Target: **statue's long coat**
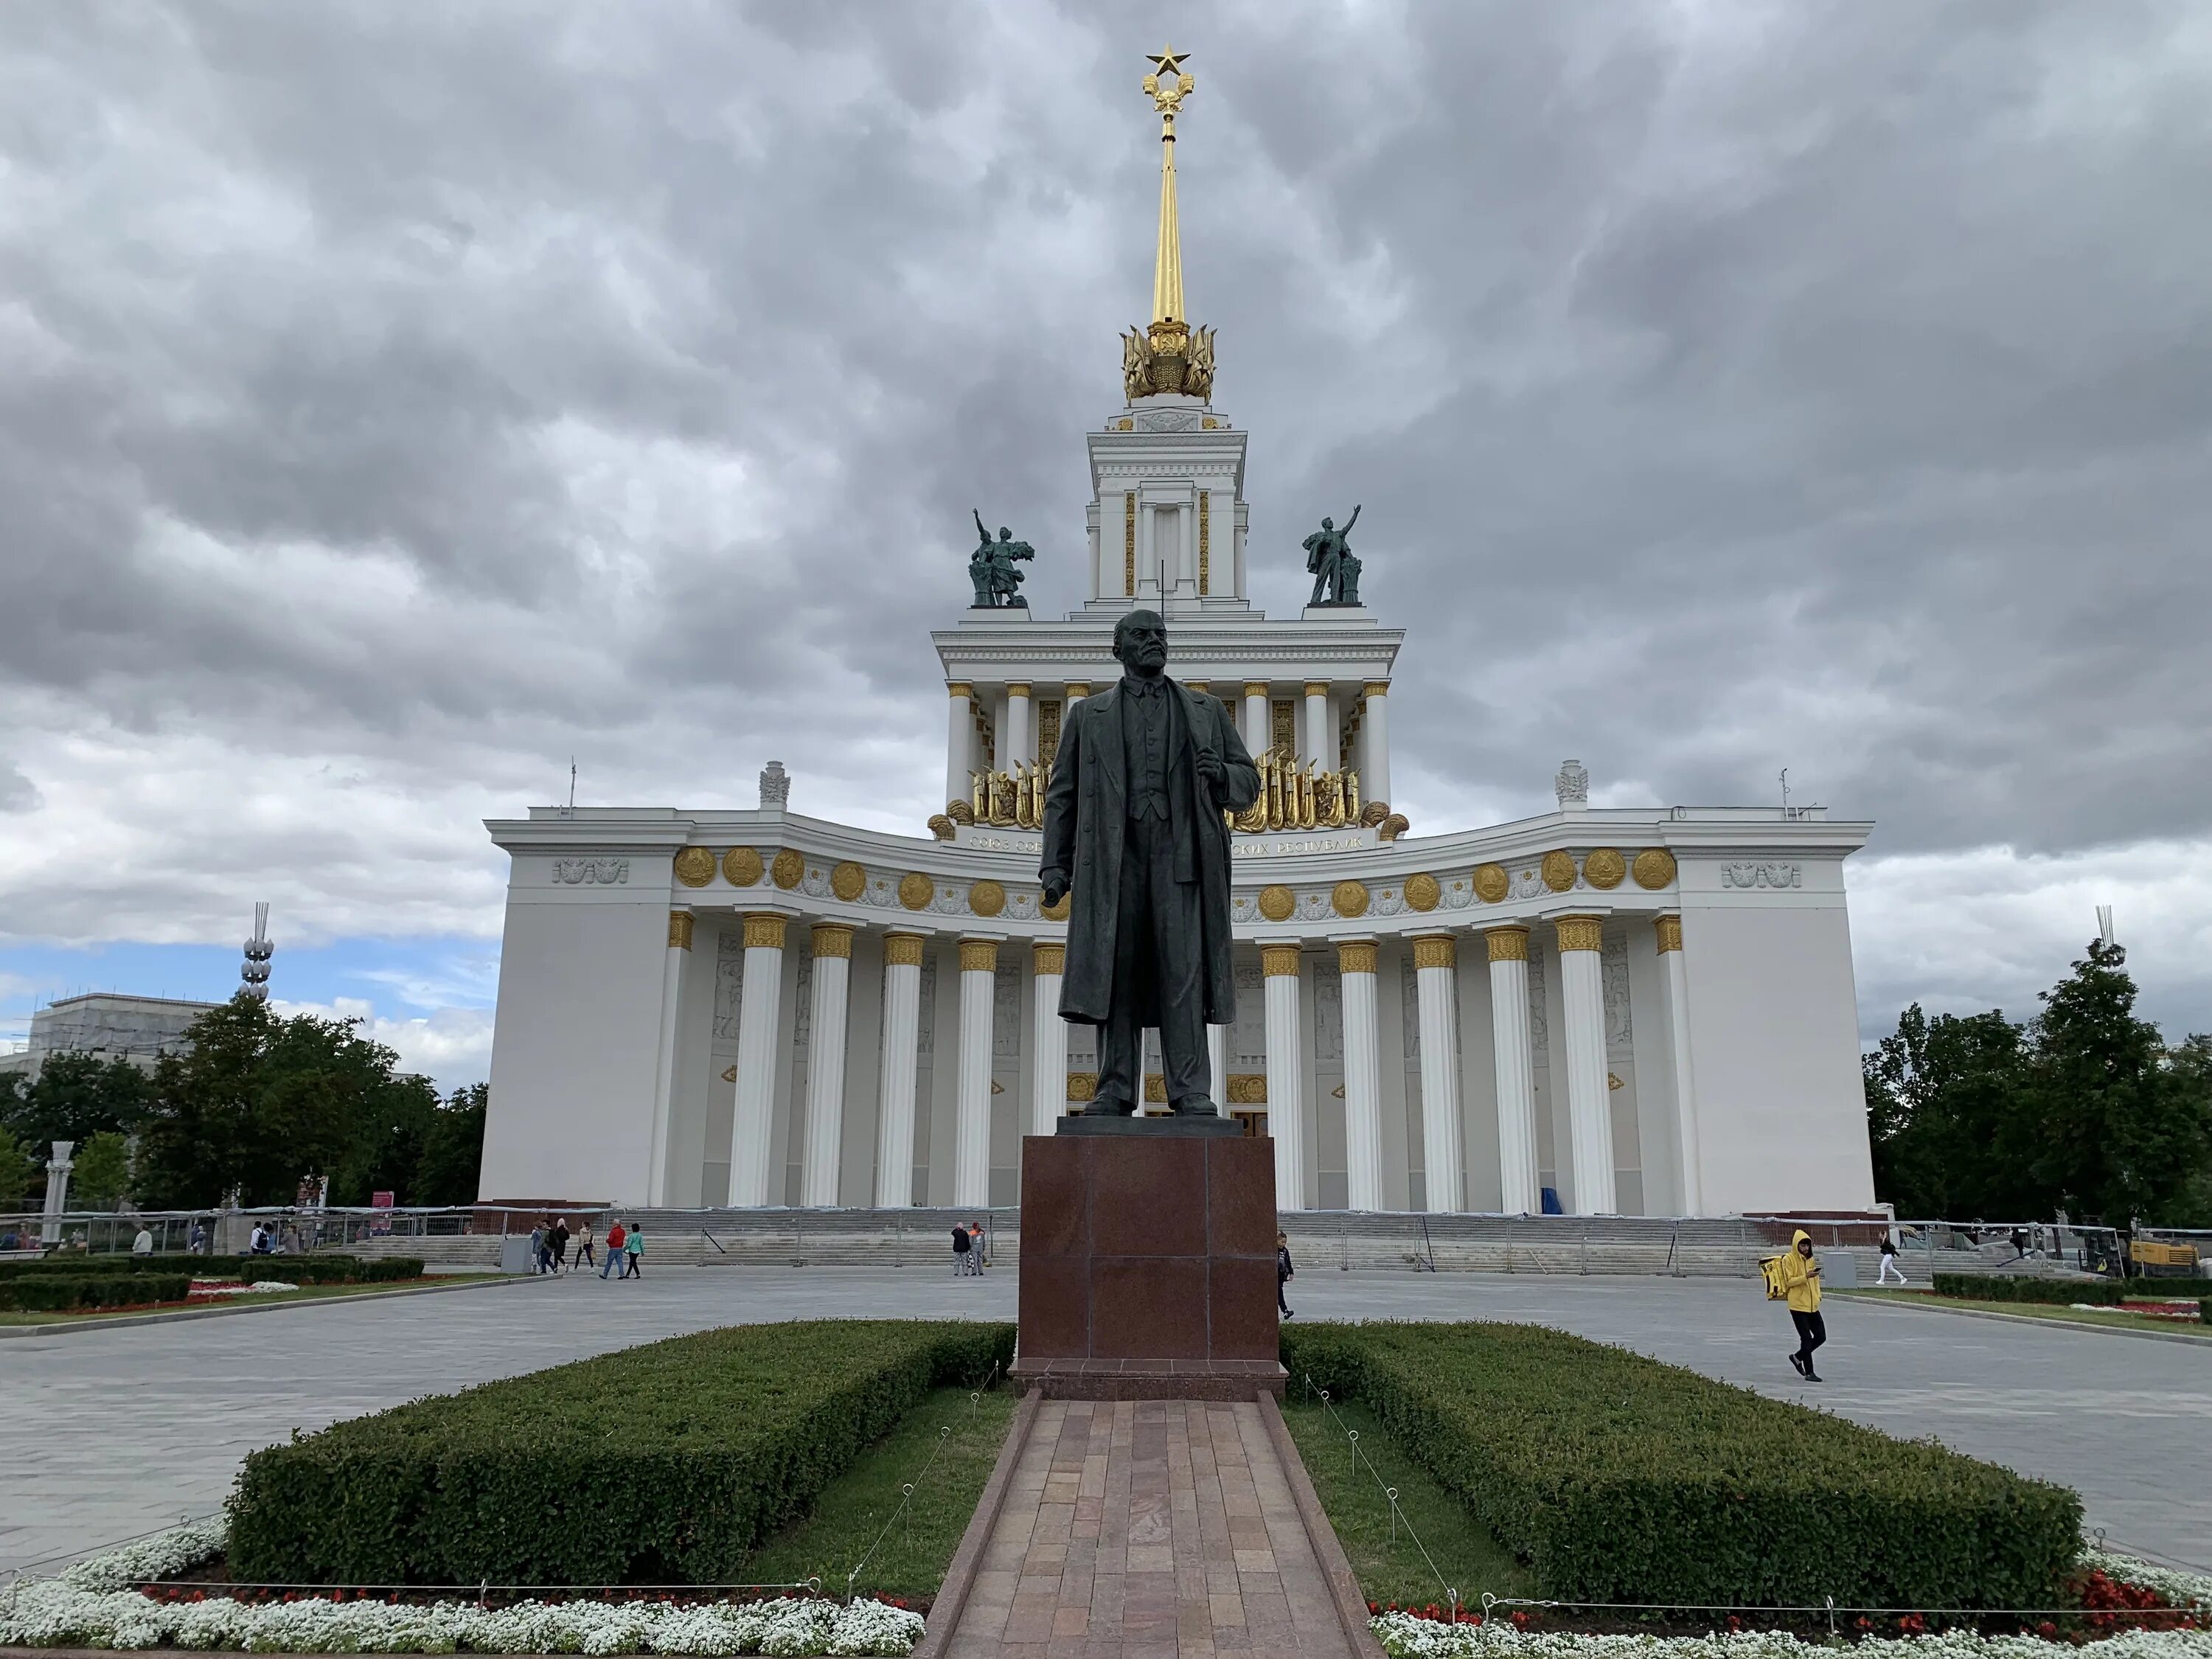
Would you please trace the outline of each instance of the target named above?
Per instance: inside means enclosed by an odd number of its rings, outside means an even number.
[[[1098,1025],[1107,1019],[1111,994],[1127,785],[1119,684],[1079,702],[1066,714],[1043,813],[1041,874],[1062,873],[1071,880],[1071,912],[1060,1011],[1065,1019]],[[1236,1006],[1231,951],[1230,834],[1221,810],[1243,811],[1257,799],[1258,773],[1224,704],[1210,695],[1194,693],[1170,679],[1167,682],[1181,708],[1180,742],[1172,760],[1171,794],[1180,830],[1186,805],[1210,800],[1195,760],[1200,747],[1210,747],[1224,763],[1224,782],[1210,805],[1190,805],[1188,815],[1194,824],[1191,870],[1199,885],[1204,1017],[1209,1024],[1231,1024]]]

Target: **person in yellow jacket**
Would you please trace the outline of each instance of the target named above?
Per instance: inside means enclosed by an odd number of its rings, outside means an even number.
[[[1809,1235],[1801,1229],[1795,1231],[1790,1250],[1780,1259],[1780,1279],[1792,1320],[1800,1338],[1800,1346],[1790,1357],[1794,1368],[1808,1381],[1821,1381],[1813,1368],[1813,1352],[1826,1341],[1825,1324],[1820,1310],[1820,1267]]]

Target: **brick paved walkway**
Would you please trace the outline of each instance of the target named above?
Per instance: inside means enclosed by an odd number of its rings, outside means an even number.
[[[1351,1656],[1284,1472],[1256,1405],[1160,1401],[1105,1403],[1046,1402],[1018,1462],[947,1659],[1194,1659],[1246,1650]]]

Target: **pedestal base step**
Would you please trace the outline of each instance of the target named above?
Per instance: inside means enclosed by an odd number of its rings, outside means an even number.
[[[1062,1358],[1030,1360],[1018,1357],[1009,1373],[1017,1389],[1036,1389],[1047,1400],[1099,1401],[1173,1400],[1210,1401],[1248,1401],[1262,1390],[1281,1399],[1285,1395],[1288,1373],[1278,1361]]]

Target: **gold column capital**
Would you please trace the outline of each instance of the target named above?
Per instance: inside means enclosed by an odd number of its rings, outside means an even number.
[[[1601,951],[1601,946],[1602,918],[1596,915],[1578,915],[1558,917],[1554,924],[1560,951]]]
[[[830,922],[817,922],[811,927],[811,951],[815,957],[850,958],[855,929],[850,925]]]
[[[922,935],[893,933],[885,935],[884,942],[884,960],[886,966],[921,966],[927,940]]]
[[[947,682],[948,697],[957,700],[973,700],[973,684],[966,682]]]
[[[1087,697],[1091,695],[1091,685],[1086,682],[1070,682],[1065,688],[1065,696],[1073,699]]]
[[[1681,918],[1679,915],[1665,914],[1653,918],[1656,938],[1657,953],[1680,952],[1683,950]]]
[[[780,951],[784,948],[788,918],[781,915],[771,913],[745,913],[743,918],[743,945],[745,949],[766,948]]]
[[[1377,972],[1377,945],[1372,941],[1350,941],[1341,943],[1338,945],[1340,972],[1346,974],[1362,973],[1372,975]]]
[[[1194,692],[1202,694],[1210,694],[1210,682],[1204,680],[1185,680],[1181,683],[1188,690]]]
[[[1265,683],[1247,682],[1243,688],[1243,694],[1247,699],[1256,696],[1265,698],[1270,695],[1270,687]]]
[[[1361,695],[1364,699],[1382,698],[1387,696],[1389,688],[1387,683],[1370,682],[1364,684]]]
[[[1324,696],[1328,694],[1328,687],[1326,683],[1307,682],[1304,688],[1304,695],[1308,697]]]
[[[689,910],[672,910],[669,914],[668,938],[667,942],[670,948],[689,951],[692,949],[696,916]]]
[[[1031,696],[1031,685],[1028,683],[1008,683],[1006,690],[1009,697],[1017,696],[1027,699]]]
[[[1261,946],[1263,977],[1297,977],[1300,971],[1302,948],[1295,944],[1270,944]]]
[[[1414,965],[1417,970],[1433,968],[1454,969],[1456,964],[1456,943],[1455,936],[1449,933],[1415,936],[1412,940]]]
[[[1486,929],[1485,934],[1489,961],[1528,961],[1529,927],[1518,925],[1506,925]]]
[[[1062,943],[1038,941],[1033,945],[1033,971],[1039,975],[1060,975],[1064,973],[1066,945]]]
[[[959,964],[961,972],[994,972],[997,965],[998,940],[964,939],[959,941]]]

